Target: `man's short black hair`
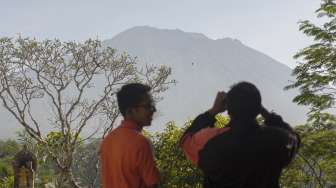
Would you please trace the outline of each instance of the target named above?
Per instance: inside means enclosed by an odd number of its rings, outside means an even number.
[[[137,105],[143,101],[144,97],[151,89],[152,88],[147,85],[146,85],[138,83],[130,83],[132,84],[127,84],[122,87],[118,92],[117,95],[117,99],[119,110],[123,116],[125,116],[128,109]]]
[[[256,86],[251,83],[247,82],[241,82],[232,86],[230,90],[227,94],[227,108],[229,115],[233,117],[234,118],[244,120],[251,120],[255,119],[258,114],[260,113],[261,109],[261,96],[259,91],[256,87]]]

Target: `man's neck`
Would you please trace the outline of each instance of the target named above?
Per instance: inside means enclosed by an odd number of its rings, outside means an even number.
[[[123,121],[126,122],[127,122],[127,124],[133,128],[138,129],[136,130],[142,131],[143,127],[144,126],[139,125],[139,123],[132,118],[128,117],[125,117]]]
[[[252,119],[246,120],[248,119],[239,119],[233,118],[230,120],[230,124],[233,129],[241,130],[248,129],[256,127],[257,123],[257,121]]]

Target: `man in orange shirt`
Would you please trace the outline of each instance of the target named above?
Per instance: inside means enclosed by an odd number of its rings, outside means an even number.
[[[150,93],[151,88],[149,86],[137,83],[124,85],[117,94],[117,98],[119,109],[124,118],[120,126],[115,129],[104,138],[101,145],[100,152],[102,179],[103,188],[153,188],[157,187],[160,181],[160,175],[156,166],[151,145],[148,139],[142,135],[141,131],[144,126],[150,126],[154,112],[156,111],[152,97]]]

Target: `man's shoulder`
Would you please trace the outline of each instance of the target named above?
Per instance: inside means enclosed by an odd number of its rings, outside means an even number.
[[[118,127],[117,128],[110,132],[102,141],[102,143],[115,142],[121,141],[140,142],[148,142],[148,139],[140,132],[135,130]]]
[[[272,143],[278,145],[278,144],[282,145],[287,144],[291,136],[290,132],[284,129],[279,128],[275,127],[261,127],[260,130],[259,134],[257,136],[261,138],[266,141],[267,141],[268,145]]]
[[[130,130],[116,130],[118,129],[114,130],[105,137],[102,141],[100,147],[100,151],[104,150],[104,148],[109,148],[110,151],[111,147],[117,146],[116,147],[116,148],[120,148],[121,146],[124,148],[142,149],[147,147],[151,148],[152,146],[151,141],[140,132],[138,132]]]
[[[272,134],[280,136],[286,136],[290,133],[286,130],[281,128],[275,127],[266,126],[262,126],[261,128],[260,126],[260,130],[259,128],[261,134]]]

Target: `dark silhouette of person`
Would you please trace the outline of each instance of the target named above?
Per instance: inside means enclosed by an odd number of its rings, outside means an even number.
[[[253,84],[246,82],[240,82],[232,87],[227,94],[224,92],[218,92],[213,107],[206,112],[199,115],[185,131],[180,141],[180,145],[186,156],[190,160],[202,170],[204,175],[204,182],[203,184],[205,188],[279,188],[279,179],[283,168],[289,164],[297,152],[300,142],[299,136],[294,131],[280,116],[274,113],[269,113],[262,105],[260,92]],[[214,125],[216,121],[215,116],[216,115],[227,110],[230,118],[229,124],[223,128],[215,128]],[[256,118],[260,113],[264,119],[264,125],[259,125]]]

